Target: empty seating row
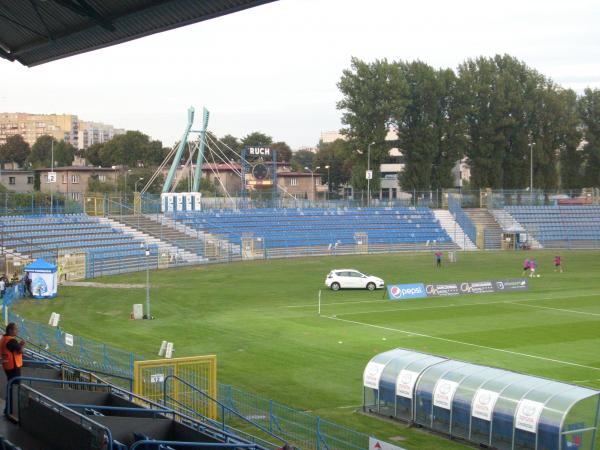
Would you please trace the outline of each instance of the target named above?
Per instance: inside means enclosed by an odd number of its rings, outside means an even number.
[[[600,206],[592,205],[562,205],[560,206],[508,206],[504,209],[530,233],[540,242],[546,246],[551,246],[555,243],[567,243],[571,241],[600,241]]]
[[[274,209],[260,210],[191,212],[175,213],[174,219],[192,228],[222,236],[234,243],[241,244],[247,235],[263,242],[264,247],[272,248],[287,247],[305,247],[335,244],[340,245],[422,243],[430,242],[451,243],[452,241],[430,210],[426,208],[349,208],[341,210],[311,209],[278,210]]]

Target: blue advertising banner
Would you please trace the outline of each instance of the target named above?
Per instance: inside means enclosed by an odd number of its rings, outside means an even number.
[[[387,289],[390,300],[398,300],[416,298],[421,298],[428,297],[423,283],[415,283],[413,284],[387,285]]]

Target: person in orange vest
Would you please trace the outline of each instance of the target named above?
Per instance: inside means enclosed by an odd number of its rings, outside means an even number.
[[[21,377],[21,368],[23,365],[23,360],[22,356],[24,347],[27,342],[17,340],[18,328],[15,323],[11,322],[6,326],[6,332],[2,337],[0,341],[0,355],[2,359],[2,365],[7,378],[7,386],[12,378]],[[4,412],[6,415],[6,406]]]

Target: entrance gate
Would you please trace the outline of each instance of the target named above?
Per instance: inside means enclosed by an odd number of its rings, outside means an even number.
[[[188,357],[134,362],[134,393],[160,404],[165,398],[165,385],[167,390],[167,406],[175,410],[189,415],[190,409],[212,419],[217,419],[216,403],[190,387],[173,379],[167,380],[167,376],[175,376],[205,393],[213,399],[217,399],[217,363],[215,354],[206,356]]]

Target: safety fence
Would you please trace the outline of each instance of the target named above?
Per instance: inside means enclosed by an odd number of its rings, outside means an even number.
[[[454,217],[456,221],[461,227],[466,235],[470,238],[473,243],[477,243],[477,230],[475,225],[469,217],[464,211],[461,206],[460,197],[455,194],[449,194],[448,197],[448,209]]]
[[[32,343],[41,350],[59,359],[79,367],[104,375],[122,380],[131,380],[135,361],[143,359],[138,355],[96,341],[68,333],[57,327],[39,323],[29,320],[9,310],[7,314],[8,321],[16,323],[19,329],[20,336],[27,341]],[[5,298],[4,303],[5,307],[13,303],[20,297],[16,296],[11,299],[11,303]]]
[[[225,407],[219,416],[229,428],[245,430],[243,422],[251,421],[270,433],[283,437],[293,443],[298,448],[305,450],[337,449],[364,450],[369,449],[369,435],[263,397],[225,383],[217,383],[217,401]],[[16,323],[19,328],[21,337],[34,345],[40,351],[58,359],[98,374],[117,385],[124,386],[133,391],[133,379],[135,362],[148,359],[140,355],[125,351],[97,341],[68,333],[58,327],[54,327],[26,319],[10,310],[7,315],[8,321]],[[186,404],[206,405],[206,393],[198,389],[188,389]]]

